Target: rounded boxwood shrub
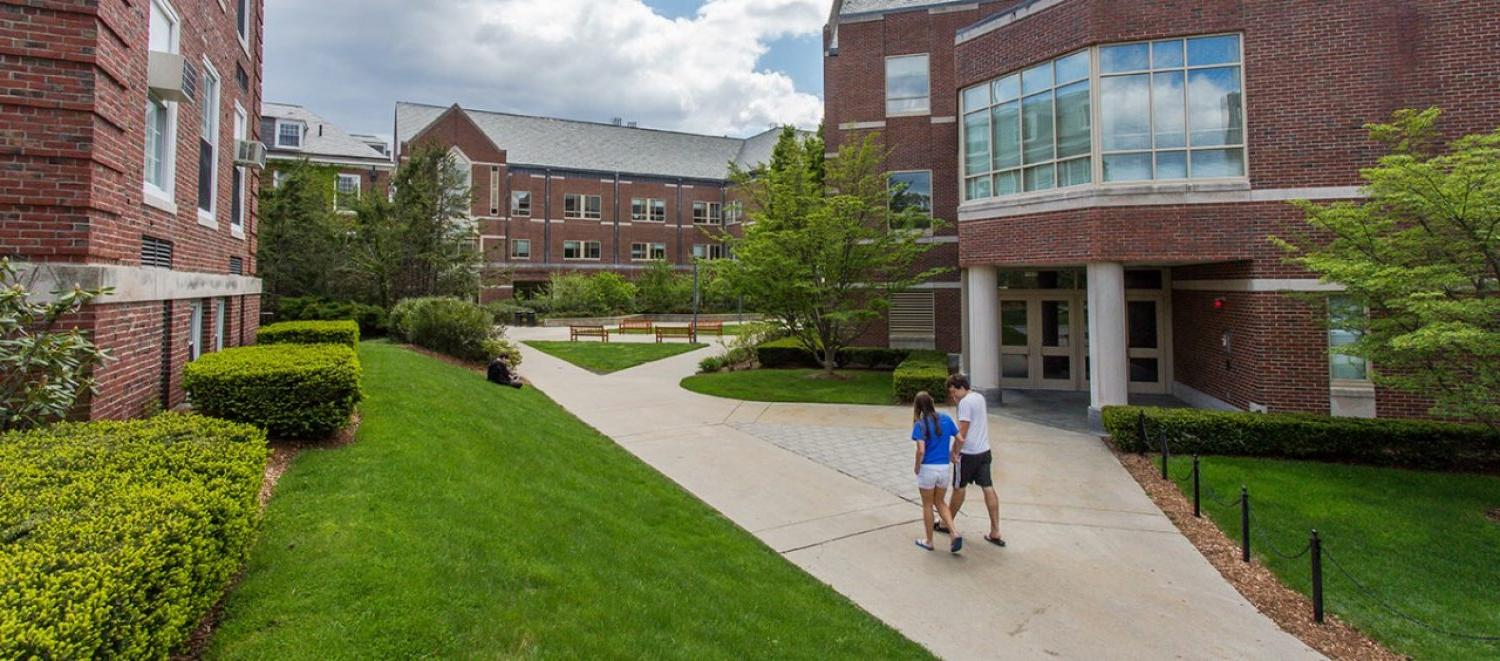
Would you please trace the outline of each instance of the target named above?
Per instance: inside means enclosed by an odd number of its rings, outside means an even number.
[[[0,658],[166,658],[179,650],[234,577],[247,556],[260,514],[258,500],[267,454],[264,432],[254,427],[205,417],[169,414],[130,422],[63,423],[31,431],[0,435]]]
[[[937,403],[947,402],[946,382],[949,375],[948,358],[946,354],[936,351],[910,351],[908,357],[897,367],[892,376],[893,392],[900,401],[909,402],[913,400],[917,393],[924,391],[929,393]]]
[[[356,321],[350,320],[330,320],[328,321],[292,321],[276,323],[260,327],[257,332],[257,343],[262,344],[280,344],[284,343],[307,344],[344,344],[352,348],[357,346],[360,336],[360,329]]]
[[[1422,468],[1476,470],[1500,467],[1500,436],[1483,425],[1465,425],[1412,420],[1342,418],[1309,414],[1228,412],[1198,409],[1115,406],[1104,408],[1101,421],[1120,449],[1132,452],[1158,452],[1164,438],[1171,453],[1262,456]],[[1138,430],[1143,415],[1147,437],[1142,438]]]
[[[434,351],[468,361],[487,361],[497,356],[493,352],[506,350],[503,346],[492,341],[501,338],[492,312],[477,304],[454,298],[430,297],[404,300],[396,305],[391,314],[392,332],[401,340]]]
[[[325,437],[345,427],[361,396],[360,383],[361,369],[355,352],[347,346],[336,344],[272,344],[229,349],[205,355],[185,366],[183,384],[195,410],[211,416],[256,425],[277,438],[315,439]]]

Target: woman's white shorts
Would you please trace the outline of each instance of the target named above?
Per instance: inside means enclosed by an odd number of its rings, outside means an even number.
[[[948,488],[952,486],[952,464],[922,464],[917,474],[917,484],[919,489]]]

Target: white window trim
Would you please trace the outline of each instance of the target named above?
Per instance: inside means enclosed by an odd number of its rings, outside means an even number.
[[[695,200],[693,203],[692,223],[696,225],[723,226],[723,203],[703,200]],[[705,214],[704,219],[700,221],[696,212],[699,204],[703,205]]]
[[[163,181],[169,184],[168,189],[163,189],[152,183],[143,176],[144,203],[175,215],[178,211],[175,201],[175,184],[177,151],[178,102],[161,100],[167,113],[166,130],[162,138],[165,143],[163,151]],[[179,53],[182,24],[181,16],[167,0],[149,0],[152,6],[162,11],[173,27],[168,38],[170,53]],[[142,165],[144,175],[144,161]]]
[[[230,10],[234,15],[234,19],[236,23],[235,28],[237,35],[237,39],[246,55],[251,57],[250,46],[250,36],[254,26],[253,20],[255,7],[255,0],[245,0],[244,28],[242,32],[240,29],[238,11]],[[237,0],[229,0],[233,3]]]
[[[214,352],[221,351],[225,348],[227,302],[225,298],[214,298]]]
[[[295,120],[280,118],[276,118],[274,129],[274,144],[277,149],[301,150],[305,147],[307,128],[306,123],[299,120]],[[281,130],[284,125],[295,125],[299,127],[299,137],[297,145],[287,145],[282,142],[282,132]]]
[[[972,113],[963,107],[963,95],[966,90],[982,85],[989,86],[998,80],[1023,71],[1025,67],[958,89],[957,123],[959,130],[957,166],[960,208],[992,203],[1019,204],[1034,199],[1049,199],[1061,191],[1131,191],[1153,186],[1199,188],[1230,184],[1248,184],[1252,158],[1248,120],[1249,111],[1248,94],[1245,83],[1248,79],[1245,51],[1245,32],[1226,32],[1142,40],[1134,40],[1097,44],[1086,49],[1090,54],[1090,163],[1092,179],[1090,183],[1003,195],[993,194],[988,197],[969,199],[967,179],[997,174],[993,169],[987,169],[984,174],[968,176],[966,168],[966,126],[963,118]],[[1242,145],[1221,147],[1226,149],[1241,148],[1244,155],[1244,175],[1235,177],[1187,179],[1157,179],[1103,182],[1102,136],[1100,129],[1100,82],[1099,51],[1104,47],[1177,40],[1217,36],[1237,36],[1240,51],[1238,63],[1188,67],[1185,63],[1183,69],[1239,66],[1240,72]],[[993,130],[987,129],[990,157],[994,155]],[[1156,148],[1148,150],[1122,150],[1109,153],[1124,153],[1148,151],[1154,155]],[[1046,60],[1052,62],[1080,51],[1073,51]],[[1167,148],[1162,151],[1174,151],[1178,148]],[[992,103],[985,107],[986,111],[993,107]],[[1027,166],[1023,164],[1017,169],[1024,170]],[[1154,104],[1148,104],[1154,113]]]
[[[1327,371],[1331,388],[1370,388],[1374,382],[1371,376],[1373,367],[1370,361],[1361,357],[1351,356],[1363,363],[1364,377],[1356,379],[1340,378],[1333,375],[1333,360],[1336,355],[1347,355],[1334,353],[1332,318],[1332,309],[1334,298],[1348,298],[1342,294],[1336,294],[1327,298],[1325,302],[1328,327],[1324,333],[1328,365]],[[1363,312],[1368,318],[1369,312],[1367,307]]]
[[[248,182],[249,174],[248,169],[244,166],[235,165],[235,169],[240,175],[240,189],[239,193],[240,201],[239,216],[229,218],[229,225],[231,234],[235,239],[245,239],[244,225],[248,215],[249,201],[248,197],[249,187]],[[235,148],[238,149],[238,141],[247,140],[248,120],[248,114],[239,102],[234,101],[234,119],[235,123],[234,132]]]
[[[576,194],[564,194],[564,219],[583,220],[602,220],[602,195]],[[578,198],[578,209],[575,215],[569,215],[567,208],[567,198]],[[599,211],[593,216],[589,216],[588,203],[590,199],[598,201]]]
[[[354,188],[353,193],[357,199],[362,190],[362,178],[360,175],[344,173],[338,173],[334,180],[334,188],[333,193],[335,210],[340,213],[354,213],[352,209],[344,208],[339,205],[339,198],[342,194],[339,189],[340,182],[351,179],[354,183]]]
[[[694,259],[709,260],[721,260],[727,258],[727,251],[722,243],[694,243],[692,252]],[[697,253],[699,247],[703,248],[703,256],[700,257]],[[713,256],[713,252],[718,252],[719,256]]]
[[[564,261],[601,261],[602,257],[602,242],[590,240],[564,240]],[[578,245],[580,257],[567,257],[567,247],[569,243]],[[596,246],[600,255],[596,257],[587,257],[589,244]]]
[[[222,118],[223,79],[209,60],[205,56],[202,60],[204,73],[215,80],[212,104],[212,121],[211,131],[215,134],[208,139],[213,148],[213,160],[210,175],[210,192],[207,209],[202,208],[202,200],[198,200],[197,217],[199,225],[217,229],[219,171],[222,158],[223,146],[220,141]],[[200,90],[200,100],[205,103],[210,103],[205,90]]]
[[[511,216],[522,217],[532,217],[532,196],[530,191],[512,191],[511,195],[509,213]],[[524,211],[521,210],[517,203],[519,195],[526,197],[526,205]]]
[[[531,239],[511,239],[510,244],[510,259],[520,261],[529,261],[531,258]],[[518,254],[517,247],[520,243],[526,243],[526,254],[523,256]]]
[[[661,242],[633,242],[631,245],[631,262],[650,262],[666,259],[666,244]],[[638,246],[644,246],[644,257],[635,258],[635,248]],[[660,248],[660,256],[657,256],[657,248]]]
[[[189,362],[193,361],[202,356],[202,342],[204,306],[202,300],[195,300],[190,303],[188,347],[189,352],[188,357]]]
[[[907,117],[926,116],[931,114],[932,104],[932,73],[930,53],[911,53],[886,56],[883,61],[882,80],[883,101],[885,105],[885,117]],[[890,60],[910,58],[923,57],[927,59],[927,81],[926,108],[920,111],[890,112],[889,103],[894,98],[889,95],[888,77]],[[893,97],[898,100],[916,99],[920,97]]]

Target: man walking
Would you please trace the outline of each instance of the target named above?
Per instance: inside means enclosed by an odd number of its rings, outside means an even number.
[[[946,382],[950,401],[956,402],[959,432],[957,439],[958,483],[950,498],[950,511],[955,520],[965,500],[967,486],[973,482],[981,487],[990,522],[990,531],[984,536],[985,540],[1000,547],[1007,546],[999,531],[998,496],[993,486],[991,473],[992,455],[988,431],[987,405],[983,395],[971,390],[968,378],[963,374],[952,374]]]

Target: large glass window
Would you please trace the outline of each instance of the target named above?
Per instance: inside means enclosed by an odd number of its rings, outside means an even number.
[[[930,90],[929,57],[926,53],[904,56],[887,58],[885,74],[886,84],[886,111],[888,115],[927,114],[930,110]]]
[[[1365,309],[1348,296],[1335,296],[1328,299],[1329,321],[1328,340],[1330,349],[1346,346],[1357,342],[1362,336],[1362,323],[1366,316]],[[1335,380],[1368,380],[1367,367],[1364,359],[1357,356],[1329,352],[1330,377]]]
[[[932,210],[932,190],[931,171],[905,171],[889,173],[888,184],[890,195],[890,207],[893,212],[900,212],[909,209],[916,209],[922,211],[930,218]],[[918,223],[918,229],[930,226],[930,221]]]
[[[531,258],[531,243],[529,239],[511,239],[511,259],[528,260]]]
[[[1240,36],[1221,35],[1101,46],[1073,53],[961,91],[964,200],[972,200],[1100,182],[1230,178],[1245,177],[1244,109]]]

